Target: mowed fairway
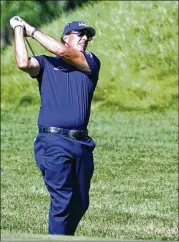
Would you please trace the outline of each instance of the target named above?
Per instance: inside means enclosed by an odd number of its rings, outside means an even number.
[[[96,143],[97,147],[94,152],[95,164],[95,171],[92,182],[90,195],[91,199],[90,207],[85,217],[81,222],[76,233],[77,236],[82,236],[125,239],[177,240],[178,208],[177,210],[178,200],[178,182],[177,166],[178,160],[177,153],[178,149],[177,144],[177,125],[178,117],[177,112],[171,110],[160,112],[119,112],[113,113],[93,110],[91,117],[91,121],[89,127],[90,133]],[[49,198],[40,173],[35,164],[33,156],[33,140],[36,134],[36,123],[37,115],[28,113],[19,114],[2,111],[1,156],[2,160],[1,173],[1,205],[2,227],[1,233],[20,233],[43,234],[47,234],[47,223]]]

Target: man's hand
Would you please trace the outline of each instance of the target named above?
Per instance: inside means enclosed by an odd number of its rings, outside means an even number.
[[[17,26],[21,26],[23,27],[25,32],[24,31],[24,36],[31,37],[32,37],[33,30],[36,29],[30,25],[18,16],[14,16],[14,17],[10,19],[10,25],[14,30]]]
[[[25,31],[26,36],[28,37],[32,37],[32,34],[35,28],[33,27],[23,20],[22,21],[24,25]]]
[[[19,16],[15,16],[11,18],[10,21],[10,26],[14,29],[18,26],[20,26],[24,28],[24,24],[22,20]]]

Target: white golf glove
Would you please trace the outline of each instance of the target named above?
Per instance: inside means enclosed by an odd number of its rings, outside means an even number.
[[[20,26],[24,27],[23,21],[19,16],[15,16],[11,18],[10,21],[10,26],[14,29],[16,28],[14,27]]]

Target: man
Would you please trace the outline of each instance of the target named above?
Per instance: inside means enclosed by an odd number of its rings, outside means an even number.
[[[61,40],[59,41],[43,33],[31,26],[19,17],[15,16],[10,21],[11,26],[14,30],[15,38],[15,56],[17,65],[19,69],[28,73],[33,78],[38,80],[41,103],[38,120],[38,124],[39,132],[34,143],[34,151],[36,162],[42,173],[45,184],[49,192],[51,199],[49,211],[49,234],[75,235],[74,234],[79,222],[89,206],[89,189],[94,167],[93,160],[93,151],[95,147],[95,143],[88,135],[87,127],[89,120],[91,103],[94,91],[97,83],[100,66],[100,60],[93,54],[86,50],[88,43],[95,35],[95,29],[80,21],[73,21],[65,26]],[[49,51],[55,55],[55,57],[42,55],[38,56],[29,57],[27,51],[23,36],[32,37]]]

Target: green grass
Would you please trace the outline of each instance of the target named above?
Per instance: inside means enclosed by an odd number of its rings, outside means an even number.
[[[90,195],[91,201],[89,210],[80,224],[77,231],[76,236],[94,237],[99,238],[169,240],[177,240],[178,208],[178,197],[177,150],[177,122],[178,118],[177,111],[171,110],[159,112],[118,112],[114,113],[101,111],[94,109],[91,117],[91,121],[89,127],[90,133],[97,145],[94,153],[95,163],[95,172],[92,181]],[[33,156],[33,140],[36,135],[36,123],[37,115],[33,112],[17,113],[2,111],[2,118],[1,149],[1,218],[1,233],[16,233],[47,234],[47,222],[49,197],[43,182],[39,171],[36,167]]]
[[[144,110],[168,108],[176,105],[178,98],[178,33],[178,1],[100,1],[97,3],[90,3],[86,6],[68,14],[64,14],[59,18],[41,28],[42,31],[58,39],[60,39],[63,28],[68,22],[75,19],[84,20],[97,29],[97,35],[93,41],[89,44],[89,49],[99,57],[102,62],[99,83],[94,98],[96,105],[102,107],[109,107],[118,110],[124,109],[127,110]],[[20,106],[29,104],[34,105],[38,103],[37,83],[26,74],[17,69],[15,64],[13,46],[10,46],[2,56],[2,109],[16,109]],[[43,47],[34,40],[30,40],[31,45],[37,55],[44,54],[49,54]]]

